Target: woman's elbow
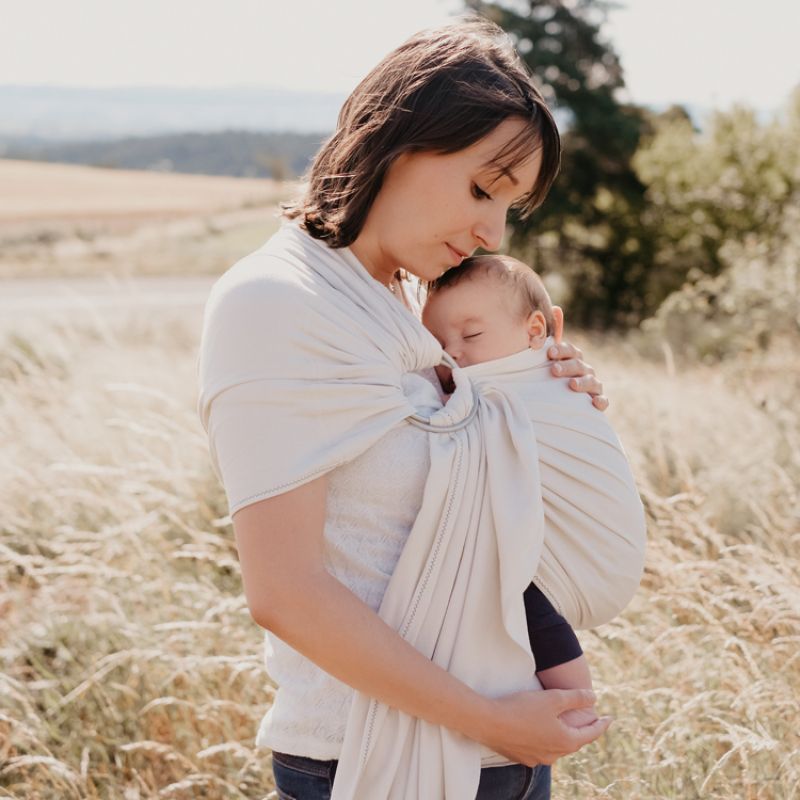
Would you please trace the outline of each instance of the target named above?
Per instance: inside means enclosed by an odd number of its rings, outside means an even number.
[[[297,588],[290,582],[272,577],[268,571],[260,571],[256,581],[253,575],[244,574],[244,590],[247,606],[252,620],[261,627],[269,631],[277,634],[298,603]]]
[[[262,602],[250,601],[249,598],[247,604],[251,619],[260,627],[266,630],[275,633],[274,629],[276,620],[276,615],[274,609],[268,604]]]
[[[233,525],[245,596],[251,617],[260,626],[280,636],[282,631],[302,623],[303,608],[307,605],[309,596],[326,573],[323,564],[323,533],[325,517],[326,482],[324,476],[294,490],[256,502],[239,510],[232,515]]]

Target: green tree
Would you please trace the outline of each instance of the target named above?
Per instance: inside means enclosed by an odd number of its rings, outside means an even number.
[[[767,123],[760,123],[754,111],[740,106],[712,116],[702,133],[694,130],[685,120],[667,115],[655,120],[654,135],[644,142],[633,161],[641,178],[648,186],[648,224],[657,233],[656,270],[662,294],[670,292],[654,316],[644,322],[640,341],[647,349],[659,348],[666,342],[676,355],[699,357],[710,361],[769,347],[774,342],[780,342],[787,353],[797,349],[800,330],[800,285],[797,280],[800,254],[800,86],[781,113]]]
[[[634,159],[634,165],[641,180],[648,186],[646,223],[656,237],[655,265],[661,294],[679,288],[690,270],[716,275],[728,266],[720,250],[728,242],[743,242],[754,237],[779,249],[787,229],[784,221],[787,207],[797,205],[800,193],[800,91],[798,87],[783,112],[769,123],[761,124],[754,111],[742,106],[712,115],[702,134],[697,131],[684,119],[664,115],[654,120],[653,134],[644,141]]]
[[[527,222],[513,221],[511,248],[541,273],[556,273],[567,279],[568,295],[564,300],[571,320],[594,326],[622,326],[637,321],[653,309],[659,300],[649,290],[649,274],[653,259],[653,236],[642,223],[646,188],[632,167],[632,158],[647,127],[647,112],[623,101],[624,79],[619,57],[599,33],[604,17],[614,4],[598,0],[529,0],[525,2],[468,2],[469,7],[499,24],[511,35],[550,104],[565,122],[561,173],[544,205]]]

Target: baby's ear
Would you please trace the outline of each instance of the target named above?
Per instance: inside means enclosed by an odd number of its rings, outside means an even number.
[[[544,315],[541,311],[537,310],[530,313],[527,320],[527,330],[529,338],[529,347],[533,349],[538,349],[542,347],[547,337],[547,323]]]

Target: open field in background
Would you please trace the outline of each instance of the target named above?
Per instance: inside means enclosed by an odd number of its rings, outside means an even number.
[[[1,552],[0,784],[7,796],[21,798],[261,798],[272,785],[268,757],[252,747],[256,726],[272,694],[260,660],[262,638],[246,609],[223,494],[209,468],[205,440],[194,411],[198,312],[146,312],[60,325],[31,322],[0,345],[0,484]],[[606,739],[557,765],[555,798],[660,798],[800,798],[800,737],[797,726],[800,685],[800,538],[797,525],[800,442],[797,363],[790,378],[784,351],[764,360],[667,373],[663,364],[641,361],[626,345],[583,341],[614,399],[610,412],[634,464],[648,511],[650,535],[647,575],[635,601],[618,621],[581,636],[594,671],[602,708],[617,719]]]
[[[273,694],[261,661],[262,635],[246,609],[224,495],[210,468],[206,441],[195,412],[195,361],[202,313],[198,305],[139,305],[88,314],[32,303],[0,327],[0,707],[0,796],[30,800],[101,798],[262,798],[273,787],[268,755],[253,748],[255,730]],[[772,351],[708,366],[674,364],[668,354],[647,361],[630,340],[575,336],[608,387],[611,416],[634,466],[649,519],[648,565],[642,588],[625,613],[611,624],[580,635],[593,670],[601,708],[617,719],[604,740],[556,764],[553,798],[633,800],[800,800],[800,525],[800,361],[797,350],[775,341]],[[133,275],[141,252],[158,253],[158,244],[111,252],[105,259],[48,257],[50,242],[31,243],[31,262],[93,274]],[[216,234],[202,234],[192,246],[165,233],[164,245],[183,255],[188,274]],[[216,272],[251,248],[248,244],[216,268]],[[205,219],[205,209],[177,221]]]
[[[5,188],[0,197],[0,278],[68,277],[72,276],[217,275],[240,255],[254,249],[277,229],[277,202],[293,195],[296,186],[267,180],[132,171],[6,160],[0,160],[0,184]]]

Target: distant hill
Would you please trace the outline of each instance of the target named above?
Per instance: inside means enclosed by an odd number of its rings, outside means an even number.
[[[37,86],[0,86],[0,157],[170,172],[289,179],[301,176],[322,142],[333,129],[345,94],[318,93],[235,87],[206,89],[147,87],[103,89]],[[696,125],[702,129],[707,110],[689,107],[688,111]],[[569,113],[556,108],[555,115],[561,130],[569,129]]]
[[[266,133],[231,130],[217,133],[189,133],[143,137],[132,137],[110,140],[70,142],[52,142],[41,140],[10,140],[0,147],[0,155],[7,158],[66,163],[117,168],[244,177],[268,177],[280,180],[297,178],[303,173],[325,138],[326,134]]]
[[[270,132],[293,131],[308,133],[332,131],[340,108],[345,98],[343,93],[300,92],[260,88],[223,87],[215,89],[147,87],[94,88],[0,85],[0,137],[53,140],[118,138],[125,136],[142,136],[190,131],[213,132],[233,129]]]

